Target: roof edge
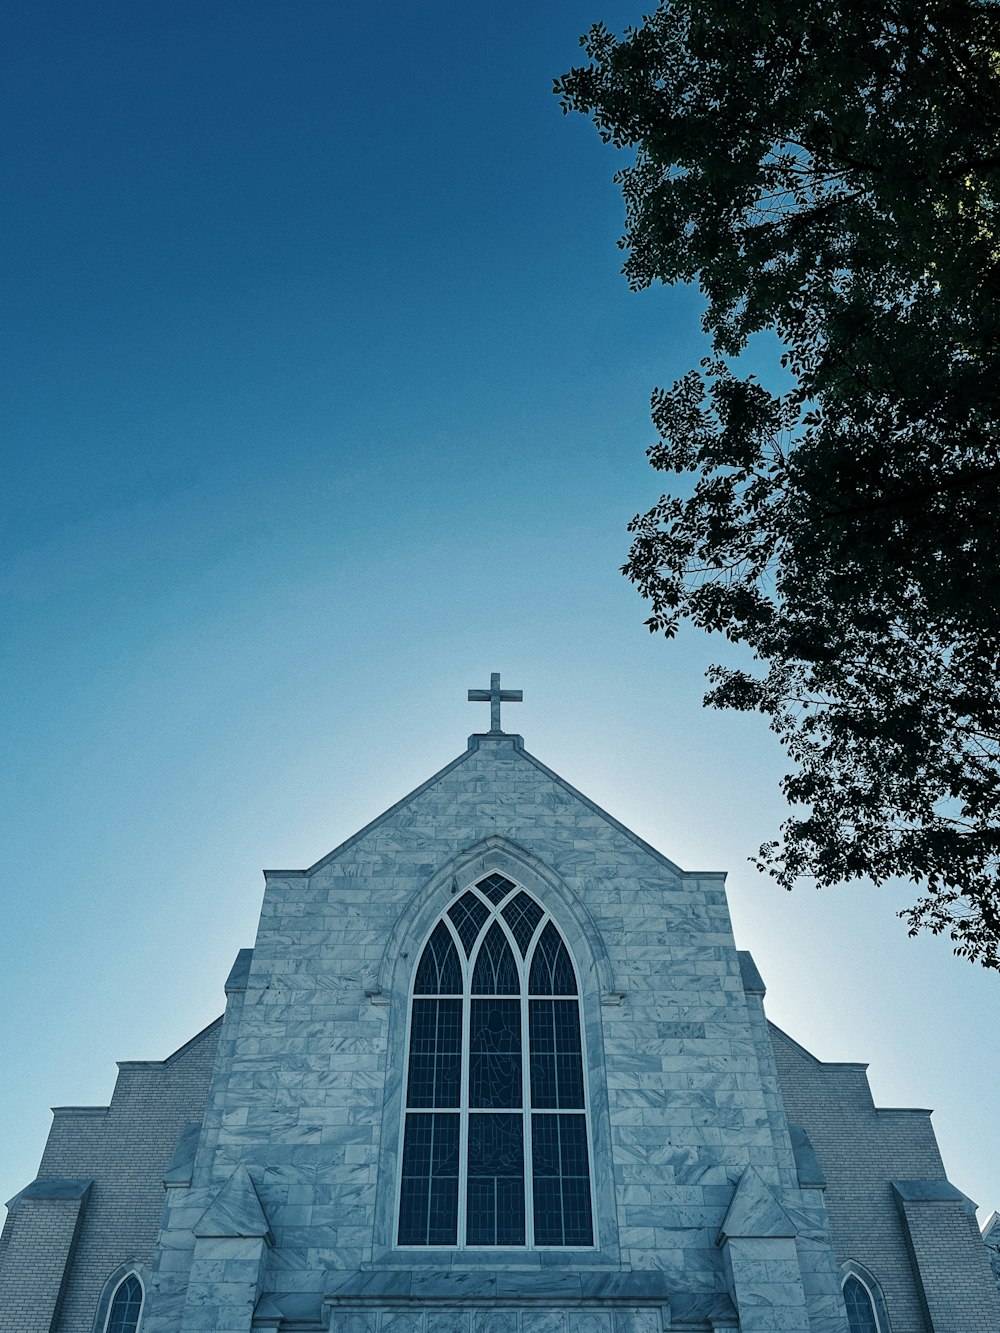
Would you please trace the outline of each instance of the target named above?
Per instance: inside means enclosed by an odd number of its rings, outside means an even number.
[[[865,1072],[869,1067],[870,1062],[829,1062],[821,1060],[787,1033],[772,1020],[768,1019],[768,1025],[783,1037],[802,1054],[822,1069],[834,1071],[842,1071],[849,1070],[859,1072]]]
[[[183,1055],[203,1038],[222,1023],[224,1015],[220,1015],[162,1060],[127,1060],[115,1061],[119,1070],[155,1069],[167,1067]]]
[[[520,747],[520,752],[526,760],[616,829],[677,876],[684,878],[690,878],[698,874],[708,877],[719,877],[724,884],[727,872],[721,871],[697,872],[686,871],[630,829],[526,750]]]
[[[509,741],[514,751],[671,872],[681,878],[712,878],[724,885],[727,875],[726,871],[686,871],[567,781],[524,748],[522,736],[514,733],[502,733],[501,737],[484,733],[470,735],[467,749],[430,777],[307,868],[285,869],[267,869],[263,871],[265,877],[303,876],[310,877],[365,837],[454,770],[479,749],[482,739]]]
[[[928,1117],[935,1113],[933,1108],[908,1107],[887,1107],[875,1106],[876,1115],[900,1115],[904,1116],[913,1115],[924,1117]]]
[[[470,744],[469,748],[426,780],[334,848],[306,869],[264,869],[264,877],[301,876],[311,876],[324,867],[402,809],[413,800],[430,788],[464,762],[479,747]]]
[[[78,1205],[86,1198],[93,1184],[93,1178],[43,1177],[37,1177],[5,1203],[8,1211],[15,1212],[22,1200],[30,1200],[47,1202],[78,1200]]]

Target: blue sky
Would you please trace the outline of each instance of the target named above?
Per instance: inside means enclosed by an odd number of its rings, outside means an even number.
[[[880,1104],[931,1106],[951,1177],[987,1209],[1000,1206],[994,977],[952,958],[946,940],[909,941],[894,915],[908,891],[778,891],[745,861],[781,820],[781,759],[763,721],[702,711],[703,668],[726,648],[690,633],[671,646],[646,635],[642,603],[620,575],[628,519],[660,492],[645,462],[649,396],[704,355],[696,291],[627,292],[615,243],[623,222],[613,155],[583,119],[562,117],[550,81],[578,58],[577,36],[598,17],[620,29],[642,10],[615,0],[501,6],[227,2],[181,6],[8,2],[3,18],[3,339],[2,690],[4,911],[0,1192],[7,1199],[33,1176],[53,1105],[107,1102],[118,1058],[163,1058],[222,1010],[222,984],[237,949],[252,943],[265,866],[306,866],[456,755],[487,713],[464,698],[496,669],[526,696],[507,716],[535,754],[686,868],[727,868],[738,943],[752,950],[769,987],[769,1014],[822,1059],[866,1059]],[[774,352],[764,341],[751,356],[766,375]]]

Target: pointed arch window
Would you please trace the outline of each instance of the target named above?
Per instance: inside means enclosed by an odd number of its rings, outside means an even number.
[[[573,961],[554,922],[536,899],[496,872],[479,881],[454,900],[430,934],[417,965],[411,997],[397,1239],[399,1246],[496,1247],[593,1247],[594,1237],[588,1118],[577,977]]]
[[[105,1333],[137,1333],[142,1311],[144,1293],[142,1283],[135,1272],[129,1272],[122,1279],[116,1288],[110,1303],[107,1320],[104,1327]]]
[[[844,1280],[842,1288],[847,1314],[850,1333],[884,1333],[876,1312],[873,1297],[867,1285],[857,1275],[851,1274]]]

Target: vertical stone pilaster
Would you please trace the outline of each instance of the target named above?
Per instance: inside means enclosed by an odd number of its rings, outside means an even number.
[[[722,1247],[726,1275],[731,1297],[739,1312],[739,1326],[743,1333],[811,1333],[795,1244],[792,1238],[763,1237],[759,1238],[726,1238]]]
[[[180,1329],[182,1333],[204,1333],[207,1328],[216,1333],[249,1333],[263,1278],[268,1245],[264,1237],[199,1237],[196,1241],[191,1271]]]
[[[992,1269],[998,1290],[1000,1293],[1000,1213],[993,1211],[982,1232],[982,1238],[987,1248]]]
[[[811,1333],[849,1333],[841,1286],[843,1275],[837,1263],[830,1235],[827,1215],[820,1190],[802,1188],[800,1192],[802,1203],[787,1210],[799,1229],[795,1243]]]
[[[268,1222],[246,1166],[239,1164],[193,1229],[195,1245],[179,1333],[203,1333],[207,1328],[216,1333],[249,1333],[255,1309],[261,1292],[268,1250],[272,1239]]]
[[[727,1283],[732,1301],[739,1313],[740,1329],[747,1333],[810,1333],[810,1323],[796,1242],[797,1228],[764,1180],[752,1167],[748,1167],[739,1182],[719,1234]]]

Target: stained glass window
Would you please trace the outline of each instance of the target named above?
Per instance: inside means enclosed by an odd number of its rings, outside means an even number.
[[[457,994],[462,992],[462,973],[457,953],[451,936],[444,923],[440,922],[432,934],[419,963],[414,988],[416,994]]]
[[[401,1245],[455,1245],[457,1237],[460,1116],[456,1114],[407,1114],[402,1160],[402,1183],[398,1238]]]
[[[577,1246],[592,1244],[592,1224],[586,1123],[583,1115],[534,1115],[532,1121],[534,1223],[535,1240],[538,1245]]]
[[[530,994],[535,995],[550,995],[554,994],[575,995],[577,990],[573,968],[567,952],[558,932],[550,920],[543,930],[535,950],[530,973]]]
[[[143,1290],[141,1282],[135,1273],[129,1273],[116,1288],[111,1304],[105,1328],[106,1333],[137,1333],[143,1302]]]
[[[521,1246],[525,1244],[523,1123],[522,1114],[483,1114],[470,1116],[467,1206],[467,1245],[500,1245]]]
[[[405,1115],[397,1240],[400,1246],[485,1247],[591,1247],[594,1243],[589,1142],[579,1001],[575,969],[560,932],[536,900],[504,876],[493,873],[456,898],[429,937],[417,965],[410,1011]]]
[[[489,909],[483,901],[470,892],[466,892],[450,909],[448,914],[456,926],[467,956],[471,954],[473,946],[485,921],[490,914]]]
[[[857,1277],[850,1275],[843,1285],[843,1294],[847,1311],[850,1333],[879,1333],[879,1328],[870,1293]]]
[[[469,1106],[475,1108],[515,1108],[522,1106],[521,1005],[519,1000],[501,999],[472,999],[471,1004],[469,1078]]]
[[[532,1105],[537,1108],[584,1109],[583,1073],[578,1004],[576,1000],[543,1000],[531,999],[529,1003],[530,1067]]]
[[[462,1029],[462,1001],[458,999],[414,999],[412,1011],[408,1077],[407,1105],[413,1108],[459,1107]]]
[[[533,934],[543,914],[542,910],[536,902],[526,894],[522,892],[504,907],[502,914],[509,926],[523,957],[526,953]]]
[[[496,906],[501,902],[514,890],[515,886],[510,880],[498,873],[494,873],[479,882],[475,887],[482,893]]]
[[[488,930],[479,951],[472,980],[472,992],[480,994],[517,994],[520,990],[518,971],[513,955],[502,929],[497,921]]]

